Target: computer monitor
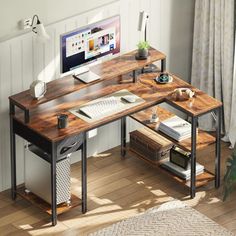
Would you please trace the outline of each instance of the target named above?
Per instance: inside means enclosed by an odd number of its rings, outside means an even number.
[[[112,55],[116,54],[120,52],[120,17],[121,16],[117,15],[110,18],[105,19],[101,21],[88,25],[66,33],[61,35],[60,39],[61,45],[61,72],[62,74],[75,69],[89,64],[97,59],[108,55]]]

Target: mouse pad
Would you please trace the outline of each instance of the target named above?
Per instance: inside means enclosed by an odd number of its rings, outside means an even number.
[[[91,101],[87,103],[80,106],[75,107],[69,110],[69,112],[70,112],[79,118],[80,118],[89,123],[105,118],[105,117],[113,115],[141,104],[141,103],[145,102],[145,100],[134,94],[125,89],[121,90],[116,92],[97,99]],[[121,104],[122,102],[121,106],[118,106],[116,110],[110,112],[109,115],[105,114],[95,118],[91,118],[79,111],[80,108],[93,104],[97,103],[97,102],[101,101],[106,98],[110,98],[108,97],[114,97],[118,99]],[[132,95],[136,97],[136,101],[132,103],[127,102],[120,98],[127,95]]]

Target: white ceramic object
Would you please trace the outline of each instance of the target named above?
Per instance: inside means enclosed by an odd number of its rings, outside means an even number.
[[[39,99],[43,97],[46,92],[46,83],[42,81],[37,79],[38,80],[33,81],[30,86],[30,95],[34,98]]]

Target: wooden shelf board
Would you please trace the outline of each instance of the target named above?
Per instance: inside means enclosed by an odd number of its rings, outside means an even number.
[[[36,195],[30,192],[31,193],[27,193],[25,192],[25,188],[24,186],[17,189],[17,194],[21,196],[23,198],[30,202],[41,209],[45,212],[51,215],[52,214],[51,209],[51,205]],[[68,207],[66,203],[62,203],[57,206],[57,215],[59,215],[79,205],[81,205],[81,199],[80,199],[76,196],[72,194],[71,197],[71,203]]]
[[[203,186],[210,182],[215,180],[215,178],[214,174],[205,169],[203,173],[196,176],[196,188],[202,187]],[[164,172],[168,174],[170,176],[175,180],[180,183],[186,185],[188,187],[190,187],[190,180],[186,180],[182,179],[175,175],[171,172],[167,170],[160,166],[160,169]]]
[[[156,83],[152,73],[147,73],[139,76],[139,81],[147,86],[152,88],[156,92],[158,93],[158,96],[164,96],[167,103],[174,107],[183,111],[187,114],[191,116],[198,116],[211,111],[222,106],[221,102],[212,97],[183,80],[177,77],[176,75],[172,74],[173,80],[171,83],[164,84]],[[195,92],[195,96],[189,100],[188,95],[184,94],[182,96],[177,98],[173,93],[173,91],[178,88],[188,88]]]
[[[80,90],[84,88],[100,82],[105,80],[109,80],[126,74],[135,70],[140,69],[147,65],[151,64],[156,61],[162,60],[166,58],[165,54],[162,53],[153,48],[149,49],[150,56],[145,60],[136,60],[135,56],[137,52],[137,50],[132,51],[110,60],[91,67],[90,70],[95,73],[101,77],[101,79],[88,84],[85,84],[75,79],[70,75],[51,81],[47,83],[47,91],[44,97],[39,100],[33,99],[31,95],[29,90],[26,90],[17,94],[10,96],[9,98],[11,102],[17,105],[23,109],[28,110],[36,107],[40,105],[66,95]]]
[[[164,161],[161,161],[158,163],[153,162],[147,159],[143,156],[138,153],[133,149],[129,148],[129,149],[132,153],[132,156],[136,156],[135,157],[140,159],[143,160],[149,164],[151,164],[154,168],[158,168],[159,169],[164,173],[168,175],[173,179],[179,183],[184,185],[188,187],[190,187],[190,180],[185,180],[180,178],[173,173],[161,167],[161,163]],[[196,188],[202,187],[203,186],[210,182],[215,180],[215,175],[207,170],[205,168],[204,173],[201,174],[196,176]]]
[[[134,114],[130,116],[132,118],[147,127],[148,127],[153,130],[162,135],[171,141],[182,149],[186,151],[191,152],[191,138],[189,138],[179,142],[173,139],[160,131],[156,130],[156,127],[158,127],[161,121],[162,121],[171,117],[175,115],[176,114],[174,114],[159,106],[158,106],[157,110],[157,114],[159,118],[159,121],[155,123],[150,123],[149,119],[150,119],[152,112],[151,108],[149,108],[140,112]],[[215,143],[216,140],[214,136],[202,130],[198,129],[196,150],[197,149],[202,149],[214,143]]]

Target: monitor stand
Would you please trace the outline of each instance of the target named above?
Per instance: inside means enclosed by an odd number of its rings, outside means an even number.
[[[83,82],[84,83],[90,83],[94,81],[99,80],[101,77],[93,72],[91,71],[90,71],[89,67],[85,67],[77,69],[74,72],[73,76],[74,78],[79,80]]]

